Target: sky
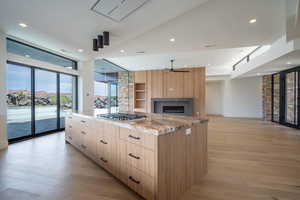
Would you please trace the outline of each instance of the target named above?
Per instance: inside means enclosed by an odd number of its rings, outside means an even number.
[[[31,70],[29,67],[25,67],[12,64],[7,64],[7,88],[10,90],[31,90]],[[36,85],[36,91],[45,91],[51,93],[56,93],[56,73],[43,70],[35,69]],[[60,78],[60,89],[62,93],[68,93],[72,92],[72,77],[61,73]],[[107,96],[108,91],[107,84],[102,82],[95,82],[94,93],[95,96]],[[116,87],[112,87],[112,93],[116,95]]]
[[[28,67],[19,66],[12,64],[8,64],[7,71],[7,75],[6,79],[7,87],[10,90],[31,90],[31,69]],[[56,91],[56,73],[37,69],[36,71],[35,69],[36,77],[36,91],[46,91],[51,93],[55,93]],[[67,75],[61,74],[60,81],[60,89],[62,93],[68,93],[72,92],[72,77]]]

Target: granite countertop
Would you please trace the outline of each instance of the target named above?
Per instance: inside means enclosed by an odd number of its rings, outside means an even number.
[[[152,114],[136,113],[134,114],[139,114],[146,115],[146,118],[133,120],[123,120],[125,121],[119,120],[113,120],[105,118],[97,117],[91,115],[87,115],[76,113],[73,114],[78,115],[86,117],[91,118],[113,124],[121,127],[143,132],[150,134],[156,135],[157,136],[167,134],[183,128],[188,128],[192,126],[193,124],[209,122],[207,118],[203,119],[188,116],[184,116],[161,114]]]

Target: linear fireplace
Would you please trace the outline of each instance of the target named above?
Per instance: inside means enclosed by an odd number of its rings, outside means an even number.
[[[192,115],[193,113],[193,99],[191,98],[152,98],[151,101],[151,112],[154,113],[170,114],[187,115]]]

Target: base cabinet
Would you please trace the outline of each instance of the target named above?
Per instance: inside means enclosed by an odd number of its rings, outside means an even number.
[[[200,181],[203,176],[207,173],[207,134],[206,123],[193,126],[191,134],[186,135],[184,130],[180,130],[161,136],[156,136],[142,132],[135,131],[117,126],[105,121],[90,117],[86,117],[76,114],[66,118],[66,131],[65,140],[89,157],[129,187],[147,200],[174,200],[178,199],[194,184]]]

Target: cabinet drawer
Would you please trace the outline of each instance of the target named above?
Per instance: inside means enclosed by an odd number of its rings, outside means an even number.
[[[150,200],[154,199],[154,179],[151,177],[132,167],[127,166],[128,168],[128,176],[127,185],[132,189],[145,198],[145,199]]]
[[[127,141],[131,143],[139,145],[152,150],[155,150],[155,136],[151,134],[147,134],[142,132],[137,131],[125,128],[120,128],[120,139],[126,140]]]
[[[82,130],[88,130],[88,129],[91,125],[91,119],[86,118],[82,117],[76,116],[73,115],[72,117],[72,121],[74,125],[75,123],[80,127],[81,127]]]
[[[126,159],[127,163],[132,166],[153,177],[154,177],[154,173],[155,161],[154,152],[152,151],[137,145],[130,143],[127,142]]]

